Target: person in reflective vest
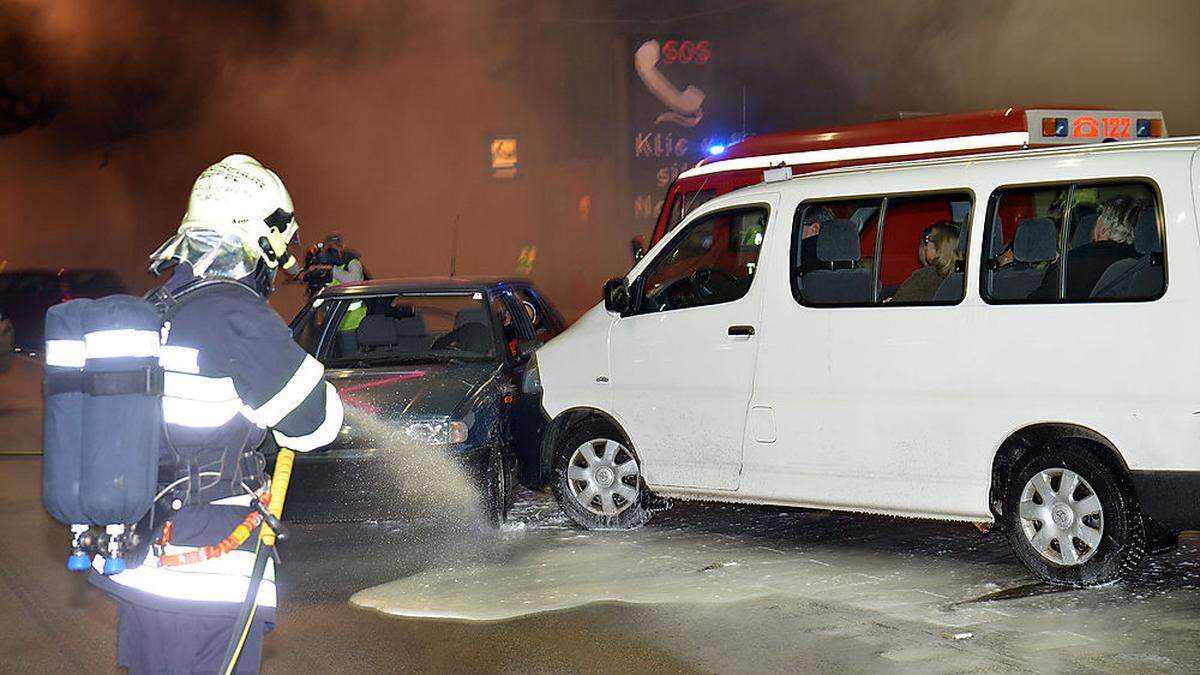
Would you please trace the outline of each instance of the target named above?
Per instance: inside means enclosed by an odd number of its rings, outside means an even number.
[[[107,576],[93,572],[89,579],[117,601],[119,618],[118,661],[132,672],[213,672],[219,669],[240,606],[248,592],[257,532],[239,542],[232,535],[241,523],[256,527],[251,502],[263,471],[262,457],[253,450],[274,444],[303,452],[319,448],[336,439],[344,413],[336,390],[324,380],[324,367],[292,340],[288,327],[267,302],[277,268],[296,264],[286,246],[298,230],[291,198],[279,177],[250,156],[233,154],[205,170],[194,183],[186,213],[177,233],[150,256],[154,273],[171,277],[148,299],[161,298],[170,305],[161,333],[160,362],[165,370],[162,401],[163,429],[159,462],[161,494],[151,514],[166,526],[154,531],[153,545],[124,572]],[[258,608],[239,661],[238,672],[257,672],[264,634],[273,627],[276,596],[273,567],[269,564],[257,595]]]

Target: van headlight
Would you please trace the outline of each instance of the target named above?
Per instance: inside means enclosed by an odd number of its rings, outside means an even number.
[[[523,377],[522,386],[523,393],[530,394],[540,394],[542,391],[542,386],[536,352],[530,358]]]
[[[442,420],[421,420],[409,422],[404,425],[405,434],[414,442],[430,445],[441,445],[462,443],[467,440],[468,428],[465,422],[457,420],[440,419]]]

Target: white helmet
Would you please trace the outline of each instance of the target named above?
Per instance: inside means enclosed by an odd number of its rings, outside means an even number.
[[[260,262],[272,270],[281,265],[289,271],[296,266],[296,260],[286,248],[298,231],[291,198],[279,176],[248,155],[234,153],[206,169],[195,181],[189,198],[188,209],[176,234],[151,255],[152,270],[168,259],[189,263],[195,276],[242,278],[254,273]]]

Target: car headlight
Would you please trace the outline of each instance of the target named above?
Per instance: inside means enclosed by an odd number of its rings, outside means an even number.
[[[534,353],[528,362],[524,375],[522,383],[522,392],[528,394],[540,394],[542,391],[542,386],[536,353]]]
[[[468,432],[467,426],[464,422],[456,420],[422,420],[405,423],[404,429],[409,438],[415,442],[432,445],[439,445],[463,443],[467,440]]]

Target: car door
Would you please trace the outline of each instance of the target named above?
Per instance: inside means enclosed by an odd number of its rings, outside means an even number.
[[[757,351],[756,332],[760,313],[759,254],[764,245],[775,200],[728,208],[702,215],[684,225],[631,285],[632,306],[629,314],[613,322],[608,340],[613,411],[641,459],[648,484],[700,490],[736,490],[740,480],[743,432],[753,383]]]
[[[521,481],[529,485],[537,485],[541,479],[540,445],[546,422],[542,414],[536,395],[524,393],[525,388],[521,386],[529,361],[529,349],[539,341],[538,331],[534,324],[539,318],[536,305],[531,305],[521,286],[493,292],[494,319],[501,327],[506,319],[511,324],[502,330],[516,338],[518,346],[516,355],[507,355],[506,376],[507,381],[502,385],[507,399],[509,430],[512,436],[513,450],[518,459],[521,472]],[[504,311],[508,313],[508,319],[501,315]],[[502,312],[495,311],[500,306],[504,307]]]

